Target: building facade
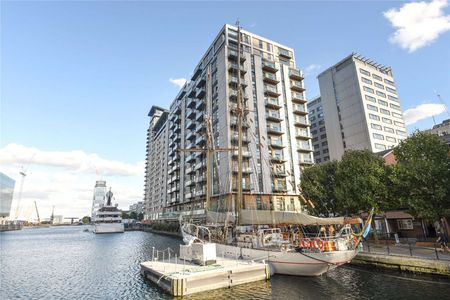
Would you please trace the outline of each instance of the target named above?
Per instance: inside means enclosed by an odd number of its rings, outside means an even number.
[[[15,180],[14,180],[6,175],[4,173],[0,172],[0,218],[7,218],[10,216],[11,206],[13,198],[15,184]]]
[[[330,159],[340,159],[347,149],[367,149],[373,152],[379,152],[396,146],[401,140],[405,139],[407,135],[398,93],[395,84],[391,68],[377,64],[356,54],[351,54],[340,62],[321,73],[318,77],[329,152]],[[317,133],[313,138],[321,134]]]
[[[198,64],[191,77],[175,98],[169,109],[167,118],[161,126],[166,128],[166,139],[161,134],[161,141],[156,142],[155,138],[148,139],[147,154],[147,179],[145,191],[146,217],[152,220],[157,213],[176,214],[183,212],[202,213],[206,192],[206,176],[212,179],[211,209],[231,209],[237,189],[237,146],[238,138],[236,113],[238,88],[240,82],[245,111],[243,137],[243,176],[244,206],[248,208],[291,210],[300,209],[300,203],[298,199],[301,168],[313,163],[312,149],[302,72],[297,68],[293,49],[245,31],[241,31],[241,52],[239,62],[237,50],[238,40],[237,28],[225,25]],[[211,173],[206,175],[206,157],[204,149],[206,144],[206,125],[210,128],[212,142],[216,148],[224,150],[214,154]],[[149,178],[158,172],[162,189],[157,193]],[[160,153],[166,153],[166,159],[157,160],[157,154],[151,151],[161,144]],[[154,117],[150,115],[152,127]],[[163,152],[162,144],[167,145]],[[150,137],[155,130],[151,129]]]
[[[442,123],[437,124],[432,127],[432,129],[425,130],[424,132],[437,135],[441,140],[448,144],[450,144],[450,119],[447,119],[442,121]]]
[[[311,124],[312,146],[313,144],[315,163],[320,163],[325,162],[330,160],[329,152],[328,143],[326,132],[325,121],[322,104],[321,97],[319,96],[308,102],[309,119]]]

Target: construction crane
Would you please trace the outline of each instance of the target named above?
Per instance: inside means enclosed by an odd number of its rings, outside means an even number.
[[[18,200],[16,206],[15,219],[17,220],[19,216],[20,206],[22,198],[23,188],[24,182],[26,175],[27,175],[25,171],[22,166],[22,171],[19,172],[19,173],[21,176],[21,181],[19,191]]]
[[[39,214],[38,210],[37,203],[35,200],[34,202],[36,210],[37,217],[39,225],[41,223]]]

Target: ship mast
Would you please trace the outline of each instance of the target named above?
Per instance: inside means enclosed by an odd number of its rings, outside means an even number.
[[[237,107],[236,111],[237,117],[238,141],[238,154],[237,177],[237,186],[236,221],[238,225],[239,223],[240,212],[243,204],[243,187],[242,164],[242,150],[243,136],[242,132],[243,114],[243,104],[241,90],[240,66],[241,52],[241,37],[239,21],[238,19],[237,24],[237,33],[238,37],[237,54]]]

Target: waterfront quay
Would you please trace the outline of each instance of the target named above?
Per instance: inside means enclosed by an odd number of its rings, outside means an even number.
[[[168,248],[178,249],[181,239],[142,231],[131,231],[120,234],[95,235],[91,232],[83,232],[89,226],[60,226],[46,228],[24,229],[20,231],[4,232],[0,234],[1,244],[1,284],[0,299],[172,299],[174,298],[140,274],[140,263],[151,260],[153,247],[160,250]],[[236,286],[190,295],[189,299],[379,299],[447,299],[450,292],[450,282],[448,278],[420,275],[409,273],[346,265],[335,269],[319,277],[302,277],[275,275],[269,281],[263,280]]]

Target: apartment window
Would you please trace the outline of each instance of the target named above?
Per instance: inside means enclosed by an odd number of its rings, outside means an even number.
[[[375,139],[384,140],[384,136],[380,134],[376,133],[373,133],[373,136]]]
[[[322,152],[323,154],[327,154],[329,151],[329,149],[323,149]]]
[[[388,106],[388,102],[387,102],[383,100],[378,99],[378,103],[384,106]]]
[[[320,163],[321,161],[320,157],[319,159],[318,157],[316,160],[316,163]]]
[[[386,146],[381,144],[375,143],[375,148],[378,150],[385,150],[386,148]]]
[[[392,137],[388,136],[386,136],[386,141],[392,142],[395,143],[396,141],[396,139]]]
[[[378,108],[377,107],[373,105],[367,104],[367,108],[370,110],[374,111],[378,111]]]
[[[320,107],[317,107],[317,111],[322,111],[322,106],[318,106]]]
[[[397,94],[397,91],[395,89],[388,87],[386,87],[386,90],[392,93]]]
[[[394,124],[398,126],[404,127],[404,123],[399,121],[394,121]]]
[[[372,85],[372,81],[364,77],[361,77],[362,82],[364,82],[364,83]]]
[[[324,132],[325,131],[325,127],[321,127],[319,130],[319,132]]]
[[[319,156],[320,155],[320,151],[315,151],[314,154],[315,156]]]
[[[319,113],[318,116],[318,118],[323,118],[324,114],[323,116],[323,113]]]
[[[318,141],[318,137],[314,137],[312,140],[312,142],[317,142]]]
[[[311,134],[316,135],[317,134],[317,130],[313,130],[312,132],[311,130]]]
[[[383,85],[376,82],[374,84],[376,87],[384,90],[384,86]]]
[[[402,130],[396,130],[396,133],[397,135],[406,136],[406,132]]]
[[[392,104],[391,102],[390,107],[397,110],[401,110],[400,106],[395,104]]]
[[[399,229],[404,230],[413,230],[413,224],[412,219],[399,219],[401,220],[397,220],[397,224]]]
[[[380,107],[380,112],[387,115],[390,115],[390,112],[388,110],[381,108]]]
[[[361,71],[359,72],[367,76],[370,76],[370,72],[368,72],[368,71],[361,68],[359,70]]]
[[[394,133],[394,129],[389,127],[386,127],[385,125],[384,130],[385,131],[390,133]]]
[[[365,99],[367,100],[375,103],[376,101],[377,100],[373,97],[369,95],[365,95]]]
[[[324,120],[320,120],[319,123],[319,125],[324,125]]]
[[[369,93],[374,94],[374,89],[364,86],[363,87],[364,91],[368,92]]]
[[[376,91],[376,94],[381,97],[386,98],[386,94],[382,92],[378,91]]]
[[[327,146],[328,145],[327,141],[325,141],[320,144],[323,146]]]
[[[388,124],[392,124],[392,120],[391,120],[387,118],[383,117],[382,120],[383,122]]]
[[[388,95],[388,99],[394,101],[398,102],[398,98],[394,96],[390,95]]]
[[[392,111],[392,116],[399,118],[402,118],[402,114],[397,113],[393,112]]]
[[[318,124],[315,123],[311,124],[311,128],[315,128],[317,125]]]
[[[317,117],[313,116],[311,117],[310,118],[311,123],[312,122],[316,120],[316,118]]]
[[[372,74],[372,77],[377,80],[380,81],[382,81],[382,77],[375,74]]]
[[[382,130],[382,126],[381,126],[377,124],[371,123],[371,128],[378,130]]]
[[[376,115],[372,114],[369,114],[369,118],[373,120],[379,121],[380,119],[380,117]]]
[[[320,139],[323,139],[327,137],[327,135],[326,134],[322,134],[320,137],[322,138]]]
[[[387,79],[384,79],[384,82],[392,86],[395,86],[394,82]]]

